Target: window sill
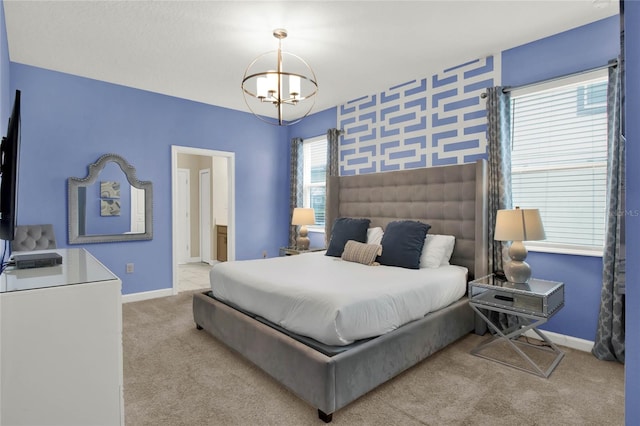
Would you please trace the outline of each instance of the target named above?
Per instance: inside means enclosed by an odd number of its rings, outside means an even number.
[[[325,232],[325,231],[324,227],[312,227],[308,226],[307,228],[308,232],[313,233],[320,233],[324,234]]]
[[[525,243],[525,248],[526,246],[528,252],[536,252],[556,254],[571,255],[581,256],[598,257],[603,257],[603,250],[599,249],[592,249],[573,246],[553,246],[541,245],[529,243]]]

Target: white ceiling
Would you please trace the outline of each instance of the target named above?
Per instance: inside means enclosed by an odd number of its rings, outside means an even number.
[[[247,111],[239,85],[246,68],[257,55],[277,48],[277,41],[272,35],[273,28],[286,28],[290,36],[283,41],[283,49],[301,56],[314,69],[320,87],[314,111],[319,111],[415,78],[428,76],[445,68],[583,25],[618,13],[618,2],[613,0],[411,1],[183,1],[46,1],[4,0],[10,60],[16,62],[229,108]]]

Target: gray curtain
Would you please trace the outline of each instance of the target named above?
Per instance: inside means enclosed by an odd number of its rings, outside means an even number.
[[[326,173],[327,181],[330,176],[339,176],[339,139],[343,132],[344,131],[333,128],[327,131],[327,162]],[[325,216],[326,220],[325,225],[325,245],[328,246],[331,232],[332,222],[331,224],[328,209],[328,201],[325,205]],[[325,195],[325,200],[330,200],[327,186],[327,191]]]
[[[290,212],[289,217],[289,222],[290,224],[294,208],[299,207],[303,207],[303,148],[303,138],[293,138],[291,141],[290,174],[290,204],[289,208]],[[289,247],[296,247],[297,230],[297,226],[293,225],[290,225],[289,234]]]
[[[488,124],[487,136],[488,150],[488,210],[489,214],[488,221],[489,263],[488,268],[490,272],[503,269],[503,259],[502,255],[503,245],[500,241],[494,241],[494,234],[497,211],[501,209],[512,209],[511,176],[511,117],[510,94],[503,92],[503,87],[488,88],[486,105]]]
[[[621,117],[622,103],[620,71],[619,67],[609,67],[609,79],[607,95],[608,136],[607,185],[607,208],[605,242],[603,257],[603,282],[597,332],[592,353],[598,358],[604,360],[616,360],[623,363],[625,359],[625,245],[624,237],[625,233],[624,225],[625,199],[625,139],[622,134]]]
[[[512,209],[511,164],[511,115],[510,94],[503,91],[503,87],[488,88],[486,102],[488,125],[487,133],[488,153],[488,248],[489,252],[488,259],[488,271],[503,270],[503,243],[494,239],[496,218],[498,209]],[[489,319],[503,330],[518,326],[520,322],[517,316],[509,315],[491,311],[488,315]],[[475,332],[482,333],[480,328]]]

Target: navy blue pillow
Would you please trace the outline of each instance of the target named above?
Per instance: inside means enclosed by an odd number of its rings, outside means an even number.
[[[370,220],[368,219],[344,218],[337,218],[334,222],[331,233],[331,238],[326,253],[327,256],[341,257],[344,250],[344,247],[348,240],[352,240],[363,243],[366,243],[367,239],[367,229],[369,228]]]
[[[380,264],[390,266],[395,266],[412,269],[419,269],[420,263],[420,258],[424,244],[426,235],[431,226],[422,222],[405,220],[390,222],[385,229],[381,244],[382,246],[382,255],[376,259]]]

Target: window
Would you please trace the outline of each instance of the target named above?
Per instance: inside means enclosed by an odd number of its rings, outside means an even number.
[[[601,255],[604,241],[606,198],[607,120],[606,114],[607,78],[605,70],[582,75],[574,78],[512,92],[511,102],[512,120],[512,175],[513,205],[523,208],[540,208],[547,240],[527,243],[527,247],[534,250],[579,254]]]
[[[315,216],[315,225],[308,228],[311,230],[317,230],[324,231],[325,220],[326,180],[327,148],[327,141],[325,136],[322,136],[303,141],[303,206],[309,208],[314,208]]]

